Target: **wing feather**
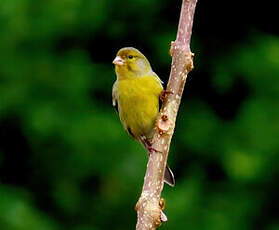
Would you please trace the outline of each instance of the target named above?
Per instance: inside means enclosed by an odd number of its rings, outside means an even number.
[[[112,104],[118,114],[119,111],[118,107],[117,92],[117,84],[118,82],[116,81],[113,86],[112,93]]]

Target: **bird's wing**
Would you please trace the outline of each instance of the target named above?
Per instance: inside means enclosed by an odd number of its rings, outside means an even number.
[[[153,72],[152,75],[159,83],[160,87],[161,87],[161,91],[163,91],[164,87],[163,89],[163,82],[155,72]],[[162,102],[158,96],[159,102],[159,110],[161,108],[162,104]]]
[[[118,83],[116,80],[113,86],[112,93],[112,104],[116,111],[118,112],[118,108],[117,93],[117,83]]]
[[[117,90],[117,86],[118,82],[116,81],[113,86],[112,93],[112,102],[113,106],[115,109],[118,114],[119,112],[118,104],[117,97],[118,99]],[[122,122],[124,128],[132,138],[136,139],[136,138],[133,134],[130,128],[126,126],[126,124]]]
[[[159,80],[158,81],[162,86],[164,82],[163,82],[155,72],[152,73],[152,75],[157,79],[155,80]]]

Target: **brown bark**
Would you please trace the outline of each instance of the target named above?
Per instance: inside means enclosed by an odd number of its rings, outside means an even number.
[[[136,230],[152,230],[157,228],[165,217],[162,211],[164,204],[163,200],[160,198],[164,183],[164,173],[165,169],[172,136],[174,131],[175,123],[184,87],[188,73],[193,69],[193,54],[190,49],[190,44],[194,14],[197,0],[183,0],[176,40],[172,42],[170,52],[172,59],[171,71],[168,84],[166,90],[172,92],[167,95],[157,119],[156,130],[152,142],[153,143],[152,148],[156,150],[151,152],[149,159],[145,176],[142,193],[136,206],[138,216]]]

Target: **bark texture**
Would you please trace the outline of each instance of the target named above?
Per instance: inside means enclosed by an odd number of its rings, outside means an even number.
[[[171,93],[168,93],[162,105],[161,111],[158,116],[152,143],[152,149],[156,149],[150,155],[144,180],[142,192],[136,207],[138,219],[136,229],[139,230],[153,230],[160,226],[161,222],[167,220],[167,219],[162,210],[164,209],[164,200],[160,198],[164,183],[164,173],[165,169],[172,136],[174,131],[175,123],[184,87],[188,73],[193,69],[193,54],[190,49],[190,44],[194,14],[197,0],[183,0],[176,40],[171,43],[170,54],[172,57],[172,62],[170,75],[166,91]]]

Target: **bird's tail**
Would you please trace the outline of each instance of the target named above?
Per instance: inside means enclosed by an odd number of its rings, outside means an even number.
[[[173,172],[171,170],[167,164],[165,171],[164,180],[164,182],[173,187],[175,184],[175,180]]]
[[[173,187],[174,187],[175,183],[175,180],[173,172],[171,170],[167,164],[166,167],[164,177],[164,182]],[[147,151],[148,155],[152,154],[150,150],[151,147],[152,149],[151,145],[146,137],[143,136],[138,139],[139,141]]]

